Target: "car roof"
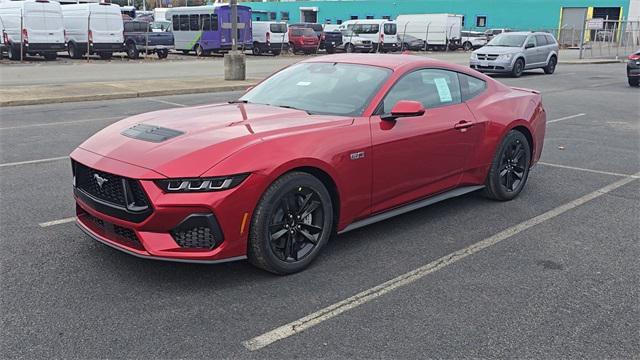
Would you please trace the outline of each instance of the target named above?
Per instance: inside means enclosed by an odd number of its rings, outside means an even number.
[[[407,66],[430,67],[444,67],[459,71],[467,72],[468,68],[466,67],[426,57],[406,54],[335,54],[311,58],[301,62],[329,62],[368,65],[388,68],[393,70],[397,70]]]

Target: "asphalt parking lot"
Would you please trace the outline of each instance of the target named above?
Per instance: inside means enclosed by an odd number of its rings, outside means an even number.
[[[0,108],[0,247],[0,305],[1,309],[0,352],[2,358],[399,358],[636,358],[640,352],[640,262],[640,91],[627,86],[623,64],[560,66],[551,77],[535,70],[518,79],[498,77],[504,83],[541,90],[549,119],[542,160],[532,171],[522,195],[510,203],[491,202],[475,192],[348,233],[333,239],[309,270],[283,278],[253,268],[247,261],[210,266],[140,260],[90,240],[69,220],[74,214],[68,153],[100,128],[129,115],[156,110],[230,100],[239,96],[238,92]]]

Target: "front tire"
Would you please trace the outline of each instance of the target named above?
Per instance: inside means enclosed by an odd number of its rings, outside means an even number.
[[[348,42],[345,46],[345,52],[347,53],[351,53],[355,52],[355,46],[353,44],[349,43]]]
[[[307,267],[317,256],[322,248],[328,241],[334,231],[334,221],[332,201],[328,191],[321,181],[308,173],[300,172],[291,172],[277,179],[264,193],[253,214],[249,235],[248,258],[252,264],[267,271],[279,274],[288,274],[300,271]]]
[[[552,56],[549,60],[548,64],[543,69],[545,74],[553,74],[555,71],[557,63],[557,58],[554,56]]]
[[[132,42],[131,42],[127,44],[127,55],[130,59],[135,60],[139,58],[139,51],[137,48],[136,44]]]
[[[632,87],[636,87],[640,86],[640,78],[638,77],[628,77],[628,84]]]
[[[506,201],[511,200],[519,195],[525,185],[528,178],[531,153],[531,147],[526,137],[520,132],[516,130],[511,130],[503,140],[496,152],[485,183],[485,195],[493,200]]]
[[[473,47],[471,43],[471,42],[468,41],[463,44],[463,50],[466,51],[470,51]]]
[[[254,42],[252,50],[253,55],[258,56],[262,55],[262,51],[258,43],[256,42]]]
[[[525,64],[523,59],[522,58],[518,58],[520,59],[517,59],[513,66],[513,68],[511,74],[513,77],[517,78],[521,77],[524,70]]]
[[[168,57],[168,53],[169,53],[168,49],[160,49],[156,51],[156,55],[157,55],[159,59],[164,59]]]

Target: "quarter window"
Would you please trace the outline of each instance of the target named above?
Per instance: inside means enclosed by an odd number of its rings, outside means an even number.
[[[551,35],[545,35],[546,39],[548,44],[552,44],[552,45],[556,43],[556,42],[553,36]]]
[[[485,81],[468,75],[459,73],[458,75],[463,92],[463,100],[466,101],[475,97],[482,93],[486,89],[487,85]]]
[[[383,113],[390,113],[393,107],[399,100],[409,100],[421,102],[425,108],[432,108],[461,103],[461,95],[459,81],[456,73],[451,71],[436,69],[424,69],[415,71],[404,76],[396,83],[386,96],[383,102]]]

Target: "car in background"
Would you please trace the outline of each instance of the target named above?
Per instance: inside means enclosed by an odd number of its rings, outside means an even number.
[[[270,52],[274,55],[279,55],[283,51],[288,51],[289,47],[289,40],[287,24],[285,22],[265,21],[252,21],[252,32],[253,42],[252,51],[254,55],[259,55]]]
[[[634,54],[629,55],[627,63],[627,74],[628,82],[630,86],[636,87],[640,86],[640,48]]]
[[[5,44],[6,44],[7,40],[7,36],[3,25],[1,17],[0,19],[0,59],[2,59],[7,48]]]
[[[316,35],[319,41],[319,45],[318,49],[325,50],[329,53],[335,52],[335,43],[333,46],[330,41],[327,44],[325,37],[324,31],[324,27],[322,24],[314,23],[294,23],[289,25],[289,28],[305,28],[312,29]]]
[[[302,52],[306,54],[310,54],[316,52],[318,49],[320,41],[313,29],[309,28],[299,27],[289,27],[289,48],[292,53]]]
[[[3,29],[3,42],[7,49],[8,55],[11,60],[19,60],[29,55],[41,55],[47,60],[55,60],[59,51],[65,50],[65,38],[61,6],[58,2],[45,0],[29,0],[25,1],[8,1],[0,2],[0,17]]]
[[[556,68],[558,57],[559,46],[555,39],[551,34],[542,32],[511,32],[498,35],[494,38],[485,46],[474,51],[470,58],[470,67],[481,72],[496,73],[506,73],[510,74],[514,77],[520,77],[525,70],[541,68],[547,74],[553,74]]]
[[[70,154],[78,228],[97,241],[134,256],[151,259],[201,263],[214,263],[248,258],[257,267],[278,274],[290,274],[307,268],[335,234],[349,231],[447,199],[480,190],[490,199],[506,201],[516,198],[525,186],[530,169],[541,157],[546,126],[546,113],[539,92],[520,88],[512,88],[466,67],[419,56],[344,54],[311,58],[280,70],[231,103],[172,109],[136,115],[112,124],[88,139]]]
[[[461,31],[461,44],[462,48],[466,51],[470,51],[470,50],[479,48],[487,44],[487,38],[483,32],[469,31]]]
[[[371,41],[373,47],[372,51],[377,52],[398,51],[398,26],[395,21],[384,19],[364,19],[362,20],[348,20],[342,23],[338,28],[342,31],[347,30],[354,33],[363,38]]]
[[[486,36],[487,40],[488,41],[489,41],[494,37],[498,35],[504,33],[510,32],[514,31],[508,28],[492,28],[484,31],[484,35]]]
[[[156,54],[161,59],[167,58],[169,51],[174,48],[174,38],[173,33],[169,31],[157,32],[152,31],[150,23],[145,21],[132,20],[130,21],[124,21],[124,43],[127,54],[130,59],[138,59],[141,52],[147,54]]]
[[[360,36],[356,33],[352,31],[348,30],[342,30],[341,33],[342,39],[342,43],[337,49],[344,52],[349,53],[359,52],[366,53],[373,51],[373,44],[371,40]]]
[[[402,52],[402,50],[407,50],[416,51],[425,50],[426,41],[422,40],[412,35],[407,34],[403,35],[404,34],[398,34],[398,46]]]
[[[86,3],[63,5],[62,8],[67,45],[69,56],[73,59],[79,59],[87,53],[99,55],[103,59],[111,59],[114,52],[119,52],[123,50],[124,42],[124,38],[123,33],[124,29],[121,9],[118,5],[105,2],[99,3]]]

